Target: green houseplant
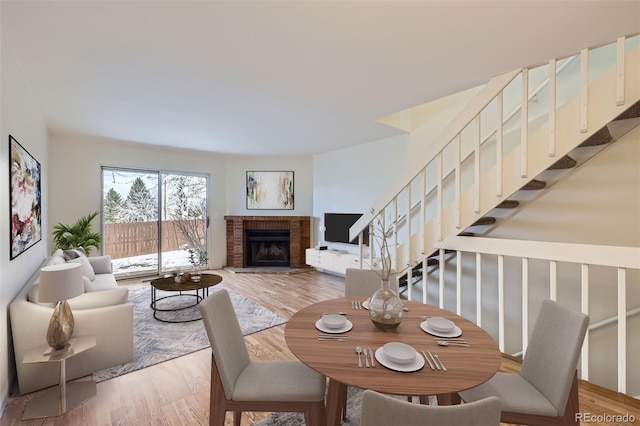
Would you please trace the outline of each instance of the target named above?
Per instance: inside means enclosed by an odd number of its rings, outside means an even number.
[[[93,232],[91,221],[99,214],[99,210],[82,217],[72,225],[67,225],[60,223],[54,226],[53,237],[55,248],[64,250],[73,249],[81,246],[89,256],[92,250],[91,247],[100,248],[102,236],[99,232]]]

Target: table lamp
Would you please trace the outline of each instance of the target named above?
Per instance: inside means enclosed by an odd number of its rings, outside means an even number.
[[[39,301],[44,302],[57,302],[48,327],[47,336],[47,343],[55,350],[60,350],[66,347],[73,333],[74,325],[74,320],[71,309],[66,300],[77,296],[84,292],[83,278],[80,263],[65,263],[43,267],[40,273],[39,296]]]
[[[324,234],[326,230],[326,226],[325,225],[321,225],[319,228],[320,234],[321,232],[320,240],[320,244],[318,248],[321,250],[326,250],[327,248],[327,246],[322,244],[324,238]]]

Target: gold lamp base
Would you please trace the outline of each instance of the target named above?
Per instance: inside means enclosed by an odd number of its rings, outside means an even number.
[[[48,345],[57,350],[65,348],[69,341],[73,333],[74,327],[74,320],[71,309],[67,301],[63,300],[58,302],[55,307],[49,325],[46,337]]]

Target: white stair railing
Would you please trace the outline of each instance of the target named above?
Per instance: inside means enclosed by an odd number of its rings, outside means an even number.
[[[398,180],[399,185],[386,192],[374,206],[350,228],[350,237],[354,239],[379,216],[397,229],[398,243],[393,254],[395,270],[403,270],[409,264],[420,262],[434,251],[438,242],[462,231],[621,113],[640,98],[639,80],[637,36],[632,41],[623,37],[611,45],[616,54],[605,67],[593,58],[588,48],[574,57],[580,59],[577,71],[578,61],[571,58],[558,67],[555,59],[542,67],[514,71],[494,78],[484,87],[442,134],[427,144],[426,164],[405,174]],[[546,98],[545,107],[530,107],[530,84],[538,87],[537,98]],[[578,80],[558,74],[559,67],[579,75]],[[576,93],[572,99],[561,98],[557,93]],[[588,113],[590,122],[585,125]]]
[[[466,252],[480,257],[488,255],[496,257],[498,294],[504,294],[505,288],[503,277],[505,273],[504,258],[520,259],[522,275],[522,299],[520,307],[512,307],[513,312],[521,313],[521,349],[518,353],[526,352],[529,333],[529,314],[535,301],[529,299],[529,281],[531,277],[528,265],[531,260],[540,260],[549,263],[548,292],[545,298],[556,300],[560,303],[573,303],[575,300],[558,300],[557,265],[561,263],[581,266],[578,273],[572,278],[579,283],[580,310],[584,313],[590,315],[589,293],[593,283],[589,277],[589,271],[595,267],[609,268],[616,273],[617,281],[613,287],[617,292],[615,321],[617,325],[617,392],[626,393],[628,361],[626,356],[627,350],[627,316],[638,312],[638,306],[630,310],[627,306],[627,291],[631,285],[637,286],[638,282],[628,283],[627,275],[633,273],[635,277],[640,271],[640,248],[527,241],[471,237],[451,237],[437,246],[441,251],[452,250],[457,253],[456,260],[448,262],[456,267],[457,283],[448,283],[455,295],[458,314],[465,315],[460,310],[462,303],[461,279],[465,265],[462,257]],[[614,321],[609,319],[602,322],[592,321],[592,325],[586,335],[580,362],[580,375],[583,380],[589,380],[589,354],[599,348],[590,348],[590,331]],[[497,313],[499,348],[504,352],[507,345],[505,330],[508,326],[505,316],[505,306],[504,297],[499,297]],[[490,267],[483,262],[471,266],[472,271],[464,270],[468,275],[474,271],[477,278],[475,286],[482,301],[483,268]],[[599,310],[603,309],[602,300],[598,300]],[[481,317],[478,313],[475,320],[479,325]],[[578,268],[563,268],[564,272],[578,269]],[[439,293],[443,293],[445,288],[440,288]],[[446,275],[442,269],[440,275]],[[603,276],[607,272],[600,270]]]

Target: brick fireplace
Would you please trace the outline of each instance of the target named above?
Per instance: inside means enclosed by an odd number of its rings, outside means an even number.
[[[250,231],[258,231],[262,234],[268,234],[271,230],[274,235],[284,235],[286,230],[288,234],[288,263],[291,268],[307,268],[305,261],[305,249],[310,247],[310,216],[225,216],[226,226],[227,252],[227,266],[236,267],[247,267],[252,251],[247,238],[248,234],[255,236],[256,233]]]

